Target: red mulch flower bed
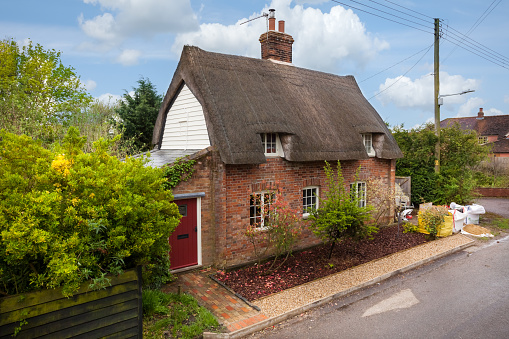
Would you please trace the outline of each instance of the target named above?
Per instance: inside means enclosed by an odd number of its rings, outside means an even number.
[[[418,245],[427,241],[426,235],[418,233],[402,233],[403,228],[401,226],[398,234],[398,225],[382,227],[372,240],[364,240],[358,243],[350,241],[345,241],[335,246],[331,259],[327,259],[331,245],[322,245],[303,251],[294,254],[277,270],[267,274],[267,270],[273,262],[271,261],[257,265],[252,265],[228,272],[220,272],[214,277],[250,301],[332,274]],[[274,267],[278,266],[277,262]]]

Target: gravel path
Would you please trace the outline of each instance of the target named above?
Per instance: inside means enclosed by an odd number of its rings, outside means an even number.
[[[444,238],[415,247],[402,252],[395,253],[384,258],[361,265],[345,271],[277,293],[255,301],[253,304],[259,307],[264,314],[270,317],[278,316],[296,308],[303,306],[326,297],[346,290],[353,287],[361,285],[381,276],[406,267],[417,262],[448,251],[459,246],[472,242],[471,238],[459,234]]]

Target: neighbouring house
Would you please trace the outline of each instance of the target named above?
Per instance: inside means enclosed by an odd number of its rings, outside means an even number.
[[[459,124],[460,128],[464,130],[472,130],[476,132],[478,136],[479,143],[491,146],[491,155],[494,157],[509,157],[509,115],[484,116],[483,108],[480,108],[477,117],[450,118],[442,120],[440,124],[442,128],[456,124]]]
[[[185,46],[159,113],[153,135],[154,149],[151,153],[151,165],[164,166],[185,155],[197,161],[194,174],[188,181],[182,182],[173,190],[175,200],[183,217],[181,223],[170,239],[172,269],[209,265],[229,267],[255,260],[253,249],[244,233],[248,225],[263,221],[264,211],[269,203],[271,192],[279,188],[293,207],[301,211],[317,204],[317,196],[324,197],[324,161],[341,161],[344,178],[365,193],[366,180],[371,177],[383,178],[392,189],[395,184],[395,159],[402,157],[402,153],[383,120],[362,94],[353,76],[341,76],[295,67],[292,63],[292,37],[284,31],[284,21],[279,21],[279,30],[275,31],[275,18],[269,18],[269,31],[260,36],[262,59],[215,53],[191,46]],[[299,249],[320,243],[311,231],[305,230],[299,243]],[[355,173],[360,166],[359,178],[355,182]]]

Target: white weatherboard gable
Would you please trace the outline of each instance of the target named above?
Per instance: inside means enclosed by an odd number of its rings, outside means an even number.
[[[161,149],[180,149],[178,150],[193,149],[200,150],[210,146],[210,141],[207,130],[203,110],[201,105],[185,83],[180,92],[170,108],[168,112],[161,145]]]

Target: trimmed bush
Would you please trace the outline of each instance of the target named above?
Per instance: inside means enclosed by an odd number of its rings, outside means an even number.
[[[62,145],[55,145],[51,151],[43,148],[40,143],[27,136],[18,136],[4,131],[0,131],[0,294],[13,294],[36,289],[62,287],[64,295],[72,295],[82,281],[93,279],[92,287],[99,288],[108,285],[107,273],[117,274],[141,264],[144,268],[144,282],[155,287],[169,279],[168,238],[179,222],[180,216],[170,191],[164,189],[162,184],[166,181],[161,170],[144,166],[145,159],[128,158],[123,161],[109,155],[109,146],[117,140],[106,141],[102,139],[94,143],[94,152],[84,154],[81,150],[86,141],[75,128],[70,128]]]

